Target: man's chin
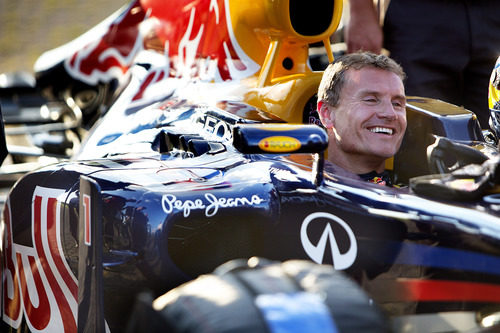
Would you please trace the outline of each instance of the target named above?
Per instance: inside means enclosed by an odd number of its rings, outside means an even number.
[[[372,155],[377,157],[383,160],[385,160],[392,157],[396,154],[397,150],[393,149],[389,150],[378,150],[372,151]]]

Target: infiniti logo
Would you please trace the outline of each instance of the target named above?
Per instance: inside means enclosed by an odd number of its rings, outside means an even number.
[[[355,261],[357,253],[357,243],[353,232],[349,225],[337,216],[324,212],[318,212],[308,215],[303,221],[300,234],[302,246],[310,258],[317,263],[322,264],[324,255],[327,250],[327,240],[329,240],[331,254],[334,268],[340,270],[349,268]],[[312,244],[307,233],[308,225],[319,219],[328,219],[341,226],[348,235],[350,244],[348,251],[344,253],[340,253],[339,247],[336,240],[330,224],[332,222],[327,222],[325,227],[317,244],[316,245]]]

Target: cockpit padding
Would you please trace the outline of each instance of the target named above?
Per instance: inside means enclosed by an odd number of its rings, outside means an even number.
[[[433,173],[428,163],[427,154],[427,149],[430,145],[434,144],[437,136],[465,143],[475,141],[484,141],[483,134],[476,116],[471,112],[463,108],[438,100],[426,98],[414,97],[408,97],[407,102],[407,129],[400,150],[394,157],[394,179],[395,183],[408,184],[410,178],[418,176],[427,175]]]

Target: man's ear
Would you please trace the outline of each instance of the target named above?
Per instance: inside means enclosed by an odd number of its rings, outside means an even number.
[[[329,104],[323,101],[318,101],[317,105],[317,109],[320,119],[322,123],[325,128],[332,128],[334,124],[334,118],[335,116],[330,107]]]

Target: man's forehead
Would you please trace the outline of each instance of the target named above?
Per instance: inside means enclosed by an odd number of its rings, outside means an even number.
[[[381,91],[385,89],[397,90],[404,94],[404,87],[403,82],[397,74],[387,70],[373,67],[365,67],[360,69],[350,69],[346,72],[347,80],[347,85],[351,85],[352,88],[356,88],[358,90],[362,90]]]
[[[381,76],[379,77],[388,76],[394,76],[399,79],[398,80],[402,81],[400,77],[395,73],[389,70],[371,66],[366,66],[359,69],[353,68],[349,68],[346,72],[346,73],[350,78],[366,76],[376,76],[374,77]]]

